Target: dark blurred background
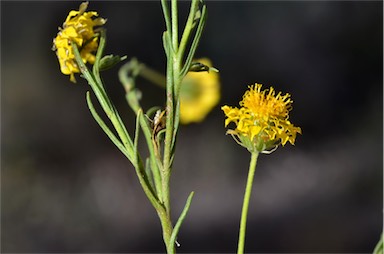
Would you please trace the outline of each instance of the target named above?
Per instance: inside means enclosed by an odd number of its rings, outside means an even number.
[[[246,252],[284,252],[371,253],[383,229],[383,1],[245,1],[207,1],[209,15],[196,57],[208,56],[220,71],[222,86],[221,102],[203,123],[184,126],[180,129],[171,190],[174,220],[179,215],[190,191],[196,191],[190,211],[180,231],[178,252],[235,252],[242,201],[250,154],[225,135],[224,120],[220,105],[237,105],[248,85],[257,82],[291,94],[294,102],[290,120],[304,131],[294,146],[288,145],[269,155],[260,155],[251,199],[246,241]],[[164,252],[160,224],[154,210],[144,195],[131,165],[107,138],[89,113],[85,100],[86,82],[78,77],[78,84],[70,84],[68,76],[61,75],[55,53],[51,51],[52,41],[70,9],[78,9],[80,2],[23,2],[1,1],[1,252]],[[165,27],[160,3],[152,1],[90,1],[89,10],[96,10],[107,19],[108,38],[106,52],[134,57],[161,71],[166,69],[161,37]],[[134,117],[124,100],[124,91],[116,77],[119,66],[104,73],[104,80],[131,133],[134,125]],[[144,107],[164,104],[164,91],[140,79]],[[183,24],[189,3],[183,1],[180,5]]]

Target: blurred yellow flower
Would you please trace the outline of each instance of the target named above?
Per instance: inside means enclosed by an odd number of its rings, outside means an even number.
[[[88,2],[83,2],[80,6],[78,11],[71,10],[63,24],[63,28],[59,28],[59,31],[56,37],[53,41],[53,50],[55,51],[59,61],[61,72],[66,75],[70,75],[70,81],[76,82],[74,75],[74,73],[79,73],[80,71],[76,63],[75,57],[71,43],[74,42],[78,46],[83,62],[93,64],[95,60],[94,52],[96,52],[98,47],[98,35],[93,28],[96,26],[100,26],[106,23],[106,20],[102,18],[93,18],[98,16],[98,12],[85,12],[88,6]]]
[[[203,121],[208,114],[218,103],[220,99],[220,85],[218,72],[213,71],[203,72],[189,72],[183,79],[180,90],[180,121],[182,124],[186,124]],[[196,59],[196,61],[212,68],[212,64],[210,60],[206,58]]]
[[[280,144],[284,145],[288,142],[294,145],[297,133],[301,134],[301,127],[296,127],[288,120],[289,112],[292,108],[292,101],[289,94],[282,95],[282,93],[275,94],[275,90],[271,87],[265,90],[261,90],[262,84],[255,84],[246,91],[240,104],[240,108],[225,106],[221,107],[227,118],[225,121],[225,126],[234,121],[236,126],[235,130],[228,130],[227,133],[232,135],[238,143],[246,147],[251,151],[256,151],[261,152],[276,147]]]

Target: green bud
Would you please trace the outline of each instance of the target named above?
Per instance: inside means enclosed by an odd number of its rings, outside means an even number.
[[[121,57],[117,55],[106,55],[100,60],[99,69],[100,71],[104,71],[109,69],[116,65],[118,63],[122,61],[128,57],[125,56]]]
[[[191,72],[201,72],[205,71],[209,72],[210,71],[219,72],[216,68],[212,67],[210,67],[201,63],[197,62],[192,62],[190,67],[189,70]]]

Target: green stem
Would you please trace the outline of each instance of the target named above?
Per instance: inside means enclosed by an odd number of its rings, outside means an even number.
[[[245,235],[246,231],[246,226],[248,210],[252,187],[254,177],[257,161],[258,156],[259,152],[252,152],[250,164],[249,169],[244,198],[241,217],[240,228],[237,254],[243,254],[244,252]]]
[[[172,41],[173,51],[176,52],[178,51],[178,45],[179,41],[178,36],[178,9],[177,0],[171,0],[171,13],[172,17],[171,17],[172,35]]]
[[[141,72],[141,64],[138,63],[136,59],[132,59],[130,62],[121,67],[119,71],[119,78],[124,87],[126,91],[126,98],[129,105],[136,114],[142,110],[139,101],[136,94],[137,90],[135,87],[135,78],[136,72]],[[160,168],[162,168],[161,161],[158,161],[155,151],[152,139],[152,130],[150,125],[148,121],[144,116],[139,118],[141,128],[144,134],[146,140],[150,155],[151,170],[158,198],[162,203],[162,194],[160,174]]]
[[[172,62],[168,61],[167,67],[166,90],[166,121],[166,128],[164,145],[163,166],[161,173],[162,179],[162,188],[164,205],[168,212],[170,212],[169,191],[169,183],[171,163],[171,151],[172,151],[171,147],[173,134],[174,112],[174,102],[173,83],[174,85]]]
[[[174,242],[177,236],[178,230],[190,205],[191,195],[187,203],[185,213],[182,213],[181,218],[176,225],[176,230],[173,234],[173,229],[170,210],[170,178],[175,148],[175,142],[178,130],[179,122],[179,89],[183,77],[181,73],[183,57],[186,46],[192,30],[198,4],[198,0],[193,0],[188,20],[182,38],[181,51],[179,47],[178,24],[178,7],[177,0],[171,0],[171,18],[169,15],[168,5],[166,0],[161,0],[162,4],[167,30],[163,35],[163,43],[167,58],[166,89],[166,124],[163,157],[163,166],[161,169],[161,179],[163,199],[163,204],[165,211],[158,211],[163,230],[163,236],[167,249],[167,253],[174,253]],[[153,72],[145,72],[144,69],[143,75],[156,80],[161,79]],[[194,50],[190,51],[190,55],[194,53]]]
[[[163,201],[161,185],[160,172],[159,173],[161,166],[159,161],[159,164],[156,157],[156,153],[153,146],[152,140],[152,136],[150,131],[150,127],[148,121],[143,117],[141,117],[140,121],[140,125],[145,137],[149,151],[150,154],[151,164],[152,173],[155,185],[156,192],[161,203]]]
[[[170,217],[168,213],[165,209],[157,209],[157,212],[161,222],[163,238],[164,242],[166,247],[167,253],[174,253],[174,244],[170,244],[170,241],[173,230],[172,222]]]

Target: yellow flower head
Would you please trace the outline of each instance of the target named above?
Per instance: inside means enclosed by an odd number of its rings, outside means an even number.
[[[220,85],[218,72],[213,71],[203,72],[189,72],[183,79],[180,90],[180,122],[183,124],[188,124],[194,122],[201,122],[218,103],[220,99]],[[196,61],[210,67],[212,66],[211,61],[205,57],[201,59],[197,59]]]
[[[53,50],[55,50],[59,61],[61,72],[66,75],[70,75],[70,79],[72,82],[76,82],[74,75],[74,73],[79,73],[80,71],[76,62],[75,57],[71,43],[75,43],[79,48],[80,54],[84,63],[90,62],[89,63],[93,64],[95,60],[94,52],[96,52],[98,47],[98,35],[93,28],[96,26],[100,26],[106,23],[106,20],[102,18],[95,18],[99,14],[96,12],[86,12],[88,2],[85,2],[80,5],[79,11],[71,11],[59,31],[56,37],[53,41]]]
[[[232,122],[237,126],[234,130],[229,130],[227,133],[232,135],[240,144],[248,148],[248,150],[261,152],[276,147],[280,144],[284,145],[288,142],[294,145],[297,133],[301,134],[301,127],[296,127],[288,120],[289,112],[292,108],[292,101],[288,93],[284,95],[280,92],[276,94],[272,86],[265,90],[261,90],[262,84],[255,84],[246,91],[240,104],[240,108],[225,106],[221,107],[226,116],[225,126]]]

